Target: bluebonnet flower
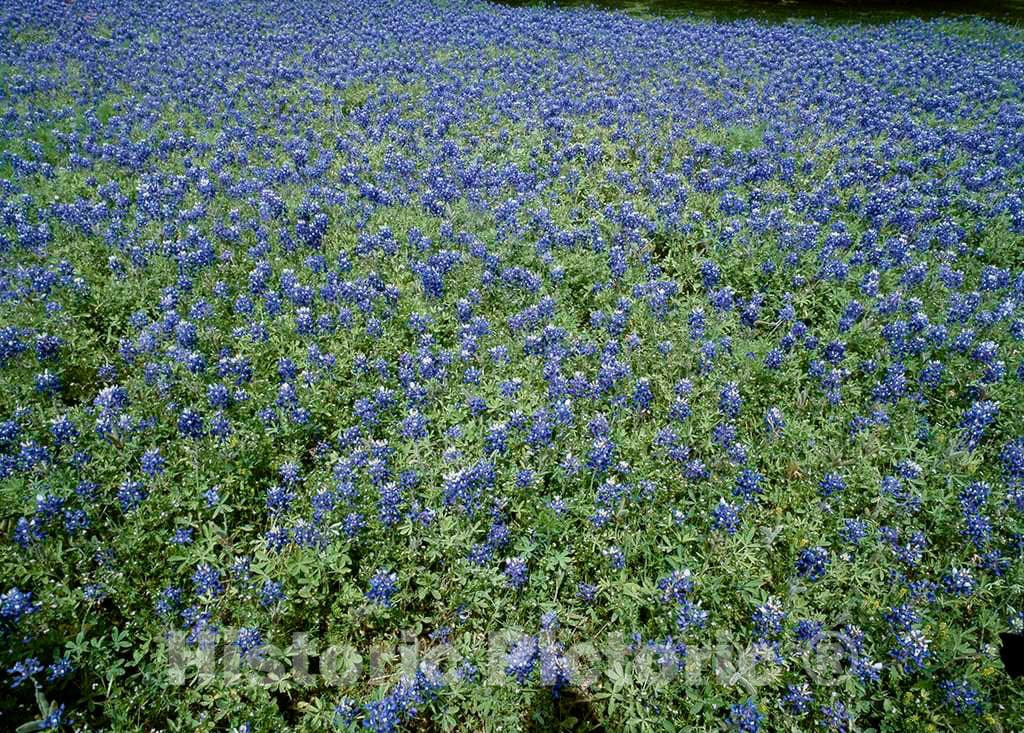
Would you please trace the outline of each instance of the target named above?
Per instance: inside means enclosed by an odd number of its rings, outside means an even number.
[[[378,503],[379,520],[386,526],[391,526],[398,522],[400,515],[400,506],[402,499],[402,495],[400,487],[392,483],[388,483],[380,487],[380,497]]]
[[[106,588],[99,584],[88,584],[83,587],[83,597],[87,600],[94,603],[98,603],[105,599],[108,595]]]
[[[362,514],[354,512],[347,515],[343,521],[343,531],[346,536],[351,539],[355,539],[366,526],[366,521]]]
[[[881,663],[873,662],[867,655],[865,645],[865,636],[863,631],[855,625],[847,624],[840,632],[837,637],[844,650],[846,659],[852,673],[856,677],[864,684],[879,681],[881,674]]]
[[[964,516],[965,526],[962,532],[972,543],[978,550],[983,549],[990,539],[992,532],[992,528],[990,520],[981,514],[969,513]]]
[[[118,490],[117,498],[122,510],[126,513],[138,507],[147,496],[147,492],[141,482],[131,480],[127,480],[121,484]]]
[[[820,547],[815,547],[802,550],[798,556],[796,565],[798,573],[812,581],[820,580],[824,575],[829,562],[828,551]]]
[[[381,606],[390,607],[392,598],[398,590],[398,577],[396,573],[386,570],[380,570],[371,577],[368,590],[366,594],[366,598]]]
[[[939,683],[939,688],[943,692],[945,705],[949,706],[958,714],[971,713],[975,715],[981,715],[983,711],[983,701],[980,693],[963,680],[944,680]]]
[[[623,569],[625,566],[625,555],[621,548],[613,545],[602,550],[602,553],[609,562],[612,568],[619,570]]]
[[[46,534],[40,521],[34,517],[30,519],[26,517],[20,517],[17,521],[13,535],[14,542],[22,549],[26,549],[34,543],[45,538]]]
[[[43,361],[58,360],[59,353],[65,344],[65,340],[53,334],[36,334],[35,353],[38,360]]]
[[[1024,437],[1019,437],[1006,443],[1001,450],[999,456],[1004,475],[1011,486],[1024,485]]]
[[[327,544],[322,533],[316,526],[304,520],[301,520],[292,527],[291,534],[292,540],[297,547],[307,548],[320,549]]]
[[[900,543],[900,532],[890,527],[883,526],[879,530],[882,540],[891,547],[897,559],[909,567],[915,567],[921,561],[924,551],[928,544],[925,534],[919,530],[910,533],[905,542]]]
[[[537,638],[529,636],[523,636],[512,646],[505,660],[505,673],[513,678],[522,686],[535,668],[539,653]]]
[[[67,415],[63,415],[51,421],[50,432],[54,439],[54,445],[58,447],[74,442],[80,433],[77,428]]]
[[[727,447],[735,441],[737,436],[737,431],[734,424],[725,422],[727,423],[717,423],[712,431],[712,438],[715,443],[722,447]]]
[[[61,391],[63,384],[60,376],[49,371],[45,370],[35,376],[34,383],[34,387],[35,391],[41,394],[55,394]]]
[[[943,577],[943,585],[948,593],[952,595],[965,597],[973,594],[975,588],[976,582],[969,570],[961,568],[954,568]]]
[[[90,520],[88,515],[84,510],[78,509],[65,509],[63,513],[64,528],[68,535],[73,536],[82,532],[90,526]]]
[[[921,466],[917,463],[908,459],[899,462],[896,467],[897,471],[902,478],[909,480],[915,480],[920,478],[923,472]]]
[[[963,415],[958,426],[962,429],[961,439],[965,447],[972,451],[977,448],[986,430],[995,420],[999,412],[999,406],[993,401],[980,401],[974,403]]]
[[[14,663],[7,671],[12,678],[10,685],[13,689],[19,687],[25,682],[42,672],[45,669],[38,659],[34,657],[28,657]]]
[[[648,379],[639,379],[636,383],[632,397],[632,401],[637,410],[643,411],[648,409],[653,401],[654,396]]]
[[[261,658],[264,642],[259,629],[252,627],[244,627],[239,629],[234,644],[238,649],[242,659],[250,662],[255,661]]]
[[[784,355],[782,350],[778,348],[773,348],[767,352],[764,358],[763,363],[766,368],[770,370],[775,370],[782,366]]]
[[[721,279],[721,271],[714,261],[708,260],[702,260],[700,267],[700,271],[703,283],[706,288],[711,288],[717,285]]]
[[[930,656],[929,645],[928,641],[920,630],[913,629],[896,635],[896,648],[890,651],[890,655],[899,663],[906,674],[916,670],[923,670],[925,666],[925,660]]]
[[[823,623],[806,619],[800,619],[797,623],[794,629],[794,636],[799,640],[808,644],[815,649],[821,637],[823,627]]]
[[[728,446],[727,452],[730,461],[733,465],[742,466],[747,462],[749,453],[747,448],[743,443],[735,442]]]
[[[14,420],[5,420],[0,423],[0,444],[12,444],[17,441],[21,433],[21,429],[18,423]]]
[[[203,596],[215,597],[219,595],[223,592],[223,585],[221,579],[221,573],[210,565],[205,563],[198,566],[191,577],[196,595]]]
[[[534,483],[535,479],[535,475],[533,471],[529,469],[520,469],[516,475],[515,484],[517,488],[524,489],[530,488]]]
[[[858,545],[868,536],[868,526],[863,520],[851,519],[845,519],[843,528],[840,532],[841,537],[846,541],[854,545]]]
[[[420,706],[432,700],[445,683],[436,669],[422,664],[413,676],[403,676],[396,685],[387,692],[382,699],[366,703],[363,707],[363,727],[380,733],[393,733],[401,723],[415,717]]]
[[[733,418],[738,417],[742,404],[742,400],[740,396],[738,383],[734,382],[728,382],[722,389],[719,396],[719,409],[725,416]]]
[[[178,421],[178,430],[184,436],[192,438],[199,438],[203,436],[205,432],[205,427],[203,417],[194,411],[187,408],[180,413]]]
[[[735,534],[738,530],[740,521],[738,508],[721,498],[712,512],[712,526],[718,530],[723,530],[731,535]]]
[[[550,689],[552,696],[557,698],[563,689],[571,683],[572,671],[568,660],[561,645],[556,642],[549,642],[539,646],[538,657],[540,668],[540,678],[541,684]]]
[[[796,684],[787,684],[786,691],[782,699],[783,703],[789,712],[795,715],[802,715],[809,711],[813,698],[810,688],[806,683]]]
[[[921,372],[919,377],[919,381],[922,387],[933,389],[937,388],[941,384],[945,370],[944,365],[938,361],[933,360],[926,363]]]
[[[827,498],[843,491],[846,487],[845,481],[839,474],[833,473],[827,473],[822,479],[819,484],[819,491],[820,495]]]
[[[739,733],[758,733],[764,718],[752,700],[730,706],[729,714],[725,722],[732,728]]]
[[[81,499],[86,502],[93,502],[96,498],[96,493],[99,487],[95,482],[89,481],[80,481],[75,488],[75,494]]]
[[[265,607],[269,607],[285,599],[285,595],[281,583],[276,581],[266,580],[260,590],[260,604]]]
[[[210,406],[214,408],[225,408],[230,404],[231,398],[231,394],[226,386],[222,384],[216,383],[209,385],[207,392],[207,400]]]
[[[920,509],[921,503],[921,499],[909,489],[905,487],[901,480],[895,476],[887,476],[883,478],[881,487],[882,493],[895,499],[906,512],[910,514],[914,514]]]
[[[909,631],[912,627],[920,622],[920,618],[916,611],[911,607],[904,604],[892,608],[885,616],[887,622],[895,629],[901,631]]]
[[[519,557],[508,559],[504,572],[508,585],[514,589],[520,589],[526,584],[528,577],[528,571],[525,559]]]
[[[12,587],[0,596],[0,618],[13,622],[17,622],[24,616],[35,612],[40,608],[40,604],[32,601],[32,592],[22,592],[18,587]]]
[[[48,493],[36,497],[35,519],[42,523],[47,523],[59,515],[64,506],[64,499]]]
[[[756,632],[760,638],[770,638],[781,633],[783,623],[786,617],[779,599],[773,597],[755,609],[751,617]]]
[[[663,603],[680,602],[686,599],[693,589],[693,583],[692,576],[689,570],[678,570],[671,573],[671,574],[658,580],[657,587],[662,593],[661,599]]]
[[[48,683],[53,683],[64,678],[74,670],[73,666],[68,656],[63,656],[47,667],[47,674],[46,679]]]
[[[266,490],[266,505],[272,514],[276,515],[280,515],[288,512],[295,497],[295,493],[289,489],[286,485],[277,485]]]
[[[769,434],[776,436],[782,433],[785,427],[785,420],[782,411],[777,407],[773,406],[766,411],[765,416],[765,427]]]
[[[821,715],[820,726],[831,733],[847,733],[849,729],[850,716],[845,704],[839,700],[834,700],[828,705],[822,705],[820,712]]]
[[[764,476],[758,472],[748,469],[744,469],[737,477],[735,483],[735,487],[733,491],[734,496],[742,498],[746,501],[752,501],[763,491],[760,485],[763,480]]]
[[[663,640],[651,640],[646,643],[647,648],[656,655],[656,662],[658,669],[666,672],[670,675],[683,671],[685,667],[688,648],[686,644],[676,640],[670,635]]]
[[[154,448],[146,451],[142,456],[140,460],[141,466],[143,473],[150,477],[154,477],[162,473],[165,468],[166,462],[159,450]]]
[[[154,607],[159,615],[166,616],[171,614],[183,604],[184,598],[184,593],[179,587],[170,586],[161,590]]]
[[[989,550],[981,554],[981,567],[997,577],[1002,577],[1008,571],[1010,564],[1010,560],[1002,555],[999,550]]]
[[[271,552],[278,553],[285,549],[291,541],[292,534],[288,527],[273,527],[272,529],[268,529],[264,537],[266,545],[266,549]]]

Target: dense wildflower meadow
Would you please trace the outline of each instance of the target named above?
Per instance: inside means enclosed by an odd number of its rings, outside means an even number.
[[[875,26],[640,19],[606,11],[511,8],[470,1],[284,0],[200,1],[10,0],[0,13],[0,730],[222,731],[345,730],[1013,731],[1024,728],[1024,689],[1003,669],[1000,634],[1024,629],[1024,31],[986,20],[910,20]]]

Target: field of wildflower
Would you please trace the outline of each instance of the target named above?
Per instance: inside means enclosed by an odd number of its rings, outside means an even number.
[[[1000,634],[1024,628],[1024,30],[984,20],[905,21],[873,26],[640,19],[606,11],[503,7],[470,0],[140,0],[8,0],[0,12],[0,730],[150,731],[1008,731],[1024,729],[1024,688],[1003,669]]]

